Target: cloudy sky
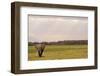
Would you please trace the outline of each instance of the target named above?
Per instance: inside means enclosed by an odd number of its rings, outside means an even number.
[[[36,15],[38,16],[34,15],[30,15],[27,17],[29,17],[28,19],[29,23],[28,21],[29,25],[28,24],[29,28],[28,30],[29,30],[28,36],[29,42],[40,42],[45,41],[49,42],[52,41],[71,40],[87,40],[88,38],[88,18],[86,17],[71,17],[65,16],[67,17],[53,16],[42,16],[42,15],[40,16]]]

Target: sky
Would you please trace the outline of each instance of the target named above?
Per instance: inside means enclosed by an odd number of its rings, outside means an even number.
[[[31,42],[45,42],[43,41],[50,42],[56,41],[71,40],[88,40],[88,18],[86,17],[77,17],[61,16],[51,16],[35,15],[29,15],[28,18],[28,41]]]

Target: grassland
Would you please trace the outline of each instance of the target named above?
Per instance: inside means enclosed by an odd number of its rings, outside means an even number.
[[[38,55],[37,50],[33,47],[35,46],[29,46],[28,49],[28,59],[29,61],[36,60],[47,60],[62,59],[74,59],[87,58],[88,56],[88,54],[87,45],[46,45],[46,47],[43,53],[43,57],[38,57]]]

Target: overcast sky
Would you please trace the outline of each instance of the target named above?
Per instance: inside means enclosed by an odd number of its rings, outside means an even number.
[[[87,40],[88,38],[88,18],[86,17],[71,17],[65,16],[67,17],[53,16],[43,16],[29,15],[28,18],[29,16],[28,20],[29,18],[28,22],[29,20],[29,32],[28,36],[29,42],[38,42],[46,41],[48,42],[53,41],[57,41],[61,40],[59,41],[66,40]]]

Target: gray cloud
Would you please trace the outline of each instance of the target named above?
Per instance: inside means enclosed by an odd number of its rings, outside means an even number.
[[[88,38],[88,18],[86,17],[69,17],[65,16],[67,17],[53,16],[43,16],[29,15],[29,30],[28,28],[29,32],[29,41],[33,42],[37,41],[39,42],[44,41],[48,41],[48,42],[52,41],[65,40],[87,40]]]

